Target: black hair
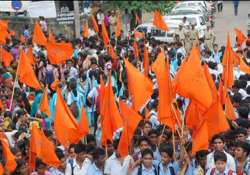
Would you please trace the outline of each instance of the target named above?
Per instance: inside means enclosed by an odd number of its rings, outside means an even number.
[[[247,135],[247,130],[244,128],[237,128],[235,132],[236,135],[241,134],[245,135],[246,137]]]
[[[149,142],[149,141],[147,137],[145,136],[140,136],[138,139],[138,144],[139,146],[141,142],[146,141],[148,144]]]
[[[148,136],[155,134],[158,136],[159,135],[158,130],[154,129],[153,129],[149,131]]]
[[[208,152],[207,150],[201,150],[197,152],[196,153],[195,157],[197,161],[199,161],[203,158],[207,156]]]
[[[91,154],[91,152],[92,154],[95,149],[95,146],[87,144],[86,147],[86,152]]]
[[[245,153],[246,151],[247,155],[248,156],[250,152],[250,144],[246,142],[241,141],[237,141],[235,145],[237,147],[239,147],[243,149]]]
[[[89,134],[86,136],[87,142],[88,143],[93,141],[96,142],[95,136],[93,134]]]
[[[160,144],[159,148],[159,152],[162,153],[164,152],[165,153],[170,157],[172,158],[173,156],[173,149],[172,145],[166,144]]]
[[[150,154],[153,158],[153,151],[151,149],[147,148],[141,152],[142,156],[142,158],[147,155]]]
[[[249,107],[245,105],[243,105],[239,107],[238,110],[239,115],[241,118],[248,119],[249,109]]]
[[[213,136],[211,141],[212,141],[213,144],[215,140],[218,139],[222,140],[223,144],[225,142],[224,137],[222,135],[218,134],[217,134]]]
[[[214,152],[214,162],[218,161],[222,161],[227,162],[227,158],[226,154],[222,151],[218,151],[218,150]]]
[[[86,145],[81,143],[78,143],[75,147],[75,153],[78,154],[84,152],[86,152]]]
[[[96,148],[93,153],[93,159],[96,160],[100,158],[100,157],[105,155],[105,150],[101,148]]]
[[[143,127],[147,124],[149,124],[152,128],[152,123],[150,121],[146,121],[143,123]]]

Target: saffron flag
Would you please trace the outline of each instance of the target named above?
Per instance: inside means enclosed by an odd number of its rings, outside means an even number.
[[[104,46],[107,47],[109,43],[109,38],[108,33],[106,29],[105,23],[103,21],[102,26],[102,35]]]
[[[135,39],[139,39],[144,37],[144,33],[137,31],[134,32],[134,37]]]
[[[89,36],[89,30],[87,22],[85,22],[83,26],[83,36],[84,38],[88,38]]]
[[[121,34],[121,26],[120,17],[119,13],[116,17],[116,27],[115,34],[116,40]]]
[[[34,72],[31,64],[29,60],[25,54],[23,50],[21,50],[20,53],[19,63],[17,69],[17,75],[20,81],[28,86],[33,88],[37,90],[37,89],[41,89],[39,82]]]
[[[149,58],[148,49],[145,45],[144,47],[143,56],[143,60],[144,74],[146,76],[148,76],[149,70]]]
[[[243,61],[245,60],[240,59],[240,63],[238,67],[241,71],[247,74],[250,74],[250,67]]]
[[[0,53],[1,61],[2,61],[4,66],[7,67],[9,67],[11,63],[12,59],[12,55],[7,51],[3,48],[0,48]]]
[[[32,51],[32,47],[29,47],[27,53],[26,54],[29,59],[31,64],[34,65],[35,65],[35,58]]]
[[[242,32],[239,28],[235,28],[234,30],[236,34],[237,40],[237,44],[240,49],[243,43],[247,38]]]
[[[109,45],[108,48],[108,53],[111,57],[113,61],[117,59],[117,56],[114,49],[112,45]]]
[[[91,18],[92,20],[92,24],[94,29],[97,34],[99,31],[98,25],[94,16],[92,14]]]
[[[40,106],[40,111],[44,113],[49,117],[50,117],[49,101],[48,96],[48,90],[46,87],[45,89],[41,99]]]
[[[153,15],[153,22],[154,26],[162,30],[167,31],[169,30],[167,25],[164,21],[162,16],[161,15],[159,11],[155,11]]]
[[[129,92],[131,96],[133,104],[134,109],[137,111],[139,111],[146,103],[149,99],[153,92],[153,85],[151,81],[145,75],[140,72],[130,63],[126,60],[124,60],[125,62],[127,79],[128,81],[128,86]]]
[[[82,107],[81,116],[79,124],[79,132],[82,137],[86,136],[89,132],[89,130],[87,118],[86,113],[84,108],[84,104]]]
[[[52,31],[50,29],[48,37],[48,42],[55,43],[56,43],[54,36]]]
[[[47,39],[44,34],[40,26],[40,25],[36,19],[34,26],[34,28],[32,40],[33,44],[34,44],[34,43],[39,45],[46,46],[47,44]]]
[[[139,57],[139,51],[138,46],[135,40],[133,44],[133,49],[134,57],[137,58]]]

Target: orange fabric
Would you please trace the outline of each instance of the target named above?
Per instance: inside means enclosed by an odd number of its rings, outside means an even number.
[[[118,153],[123,157],[127,156],[129,153],[129,145],[131,145],[131,142],[135,131],[138,125],[142,118],[139,114],[132,109],[127,106],[123,101],[119,101],[119,105],[123,120],[123,129],[120,140],[118,146]]]
[[[51,84],[50,86],[52,90],[56,91],[57,88],[60,82],[58,79],[55,79]]]
[[[127,79],[128,81],[128,86],[129,92],[131,96],[133,104],[134,109],[138,112],[141,108],[149,99],[153,92],[153,85],[151,81],[144,75],[140,72],[130,63],[126,60],[124,60],[125,62]]]
[[[227,44],[224,53],[222,62],[223,68],[222,78],[225,88],[231,88],[234,82],[233,70],[234,62],[234,57],[233,50],[231,46],[230,36],[228,34],[227,39]]]
[[[22,35],[20,35],[20,39],[19,37],[21,43],[24,44],[26,42],[26,38]]]
[[[107,47],[109,43],[109,36],[107,31],[106,28],[104,21],[103,20],[102,27],[102,35],[104,46]]]
[[[79,130],[78,124],[75,118],[65,102],[61,94],[61,91],[58,87],[57,92],[57,97],[55,109],[54,128],[56,137],[59,142],[65,146],[66,146],[72,143],[77,143],[80,139],[80,135],[78,132],[78,128]]]
[[[40,26],[40,25],[36,19],[34,26],[34,28],[32,40],[33,44],[36,43],[36,44],[46,46],[47,42],[47,39],[44,34]]]
[[[200,53],[199,48],[192,48],[190,55],[187,61],[183,62],[178,71],[175,78],[176,87],[176,92],[182,96],[187,98],[194,99],[198,104],[207,108],[212,104],[212,94],[207,80],[205,75],[204,70],[200,63]]]
[[[30,87],[32,87],[37,90],[40,89],[41,89],[39,82],[34,72],[31,64],[28,58],[25,54],[23,50],[22,51],[21,49],[20,54],[19,62],[17,70],[17,75],[20,81]]]
[[[134,33],[134,37],[135,39],[139,39],[144,37],[144,33],[136,31]]]
[[[94,29],[97,34],[99,31],[98,25],[94,16],[92,14],[91,18],[92,20],[92,24]]]
[[[83,36],[84,38],[88,38],[89,36],[89,30],[87,22],[85,22],[83,26]]]
[[[112,141],[113,134],[117,129],[122,127],[123,126],[122,121],[118,108],[116,104],[115,97],[114,92],[113,94],[111,75],[109,78],[109,82],[106,90],[105,91],[105,95],[103,101],[104,101],[103,112],[103,118],[101,119],[102,123],[101,122],[102,132],[102,136],[101,140],[103,145],[106,145],[106,141],[108,140]]]
[[[105,96],[105,91],[106,89],[104,81],[102,77],[101,75],[100,80],[100,105],[99,103],[100,107],[100,110],[101,120],[104,113],[105,102],[104,101],[105,97],[104,94]]]
[[[238,67],[241,71],[245,73],[250,74],[250,68],[241,58],[240,62],[239,67]]]
[[[9,34],[12,36],[15,36],[16,34],[16,33],[13,29],[12,32],[11,30]]]
[[[47,48],[48,58],[51,64],[61,64],[66,62],[66,60],[72,59],[73,49],[72,44],[70,43],[48,43],[46,47]]]
[[[3,139],[0,140],[1,142],[3,155],[5,162],[5,169],[6,169],[11,173],[15,171],[17,165],[15,160],[15,156],[12,153],[8,144],[4,141],[3,140]]]
[[[116,40],[121,34],[121,24],[120,17],[119,13],[116,17],[116,29],[115,34]]]
[[[89,133],[89,129],[88,124],[86,113],[84,108],[84,104],[82,107],[81,116],[79,124],[79,132],[82,137],[84,137]]]
[[[0,175],[3,175],[4,171],[4,169],[1,163],[0,164]]]
[[[163,50],[162,50],[157,57],[157,58],[153,64],[152,65],[152,69],[156,75],[159,91],[158,113],[158,120],[162,123],[163,120],[167,118],[172,118],[171,112],[172,110],[172,102],[173,98],[172,87],[170,79],[169,66],[168,62],[165,61],[165,55]],[[173,126],[174,125],[167,123],[163,123],[172,128]]]
[[[0,100],[0,109],[3,113],[5,110],[5,108],[3,103],[1,99]]]
[[[52,31],[50,29],[48,37],[48,42],[55,43],[56,43],[54,36]]]
[[[108,49],[108,53],[111,57],[113,61],[117,59],[117,56],[114,49],[112,45],[109,45]]]
[[[229,129],[229,125],[227,121],[226,117],[223,110],[218,97],[217,98],[216,102],[211,105],[211,106],[204,115],[204,116],[207,120],[208,134],[209,141],[215,134],[218,134]]]
[[[204,69],[205,75],[207,80],[212,93],[212,96],[213,102],[216,101],[218,95],[217,93],[217,89],[215,85],[214,81],[209,71],[207,64],[204,65]]]
[[[237,119],[236,116],[233,106],[233,105],[229,96],[228,97],[228,93],[226,96],[225,107],[225,112],[228,119],[232,120],[236,120]]]
[[[192,131],[192,154],[195,155],[195,153],[201,150],[208,150],[209,145],[208,138],[208,132],[207,121],[205,120],[204,119],[201,123],[197,124],[196,129],[195,127]]]
[[[225,105],[226,101],[226,92],[224,86],[223,88],[223,84],[221,80],[219,82],[219,86],[218,90],[220,103],[223,105]]]
[[[46,87],[45,89],[41,99],[40,106],[40,111],[44,113],[49,117],[50,117],[50,112],[49,103],[48,94],[48,90]]]
[[[5,43],[6,45],[6,38],[10,38],[10,35],[8,31],[8,21],[2,20],[0,20],[0,44],[4,45]]]
[[[57,167],[61,164],[57,157],[57,156],[55,153],[55,148],[53,143],[49,141],[47,137],[44,135],[43,131],[39,130],[36,126],[32,126],[31,130],[30,147],[30,154],[33,154],[32,158],[31,156],[29,162],[33,163],[31,164],[30,164],[33,169],[35,168],[35,158],[37,157],[41,159],[44,163],[50,166]]]
[[[11,63],[12,59],[12,55],[3,48],[0,48],[0,52],[1,56],[0,55],[1,61],[2,61],[4,66],[7,67],[9,67]]]
[[[8,21],[4,20],[0,20],[0,29],[7,30],[8,30]]]
[[[236,34],[237,39],[237,43],[238,47],[241,47],[243,42],[248,38],[242,33],[242,32],[239,28],[235,28],[234,30]]]
[[[138,46],[135,40],[133,44],[133,49],[134,57],[137,58],[139,57],[139,51]]]
[[[32,47],[29,47],[27,53],[26,54],[30,61],[32,65],[35,65],[35,58],[32,51]]]
[[[148,76],[149,70],[149,59],[148,48],[145,46],[144,45],[143,59],[144,74],[146,76]]]
[[[169,29],[167,25],[164,21],[162,16],[161,15],[159,11],[154,11],[153,18],[153,22],[154,26],[158,28],[159,29],[166,31],[170,30]]]
[[[201,114],[200,116],[200,112],[196,105],[194,101],[191,101],[188,106],[185,112],[185,116],[186,124],[189,129],[191,129],[195,128],[196,124],[200,123],[202,119]]]

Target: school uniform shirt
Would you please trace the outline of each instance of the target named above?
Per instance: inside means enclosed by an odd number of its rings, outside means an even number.
[[[53,175],[64,175],[64,172],[59,171],[57,168],[51,167],[49,170],[49,172]]]
[[[128,170],[130,161],[133,161],[132,157],[129,155],[124,158],[122,166],[121,163],[118,159],[116,155],[116,153],[113,153],[105,162],[104,170],[104,174],[115,175],[126,175],[128,174]]]
[[[91,161],[87,158],[86,158],[83,163],[81,168],[78,164],[77,164],[75,160],[73,162],[73,174],[76,175],[86,175],[87,171],[88,168],[91,163]],[[67,163],[65,173],[65,175],[72,175],[72,168],[70,164],[71,163]]]
[[[214,173],[212,174],[211,173],[211,171],[214,169],[212,168],[208,170],[205,175],[224,175],[229,175],[229,171],[230,170],[226,169],[225,170],[223,173],[219,173],[219,171],[215,169]],[[237,174],[233,172],[232,175],[237,175]]]
[[[228,153],[226,151],[222,151],[226,154],[227,158],[227,162],[226,167],[228,169],[234,170],[232,171],[236,172],[236,166],[234,158]],[[214,152],[211,152],[211,153],[207,155],[207,160],[206,169],[211,169],[215,166],[214,161]]]
[[[153,166],[149,169],[147,169],[142,163],[142,174],[140,175],[155,175],[155,171],[158,171],[154,169],[156,168]],[[138,175],[139,166],[137,167],[132,171],[132,175]]]
[[[95,164],[96,163],[92,163],[92,165],[91,163],[89,167],[88,167],[86,175],[103,175],[103,173],[104,175],[103,170],[99,169]]]
[[[157,167],[158,172],[159,170],[158,175],[172,175],[174,174],[171,174],[171,170],[170,169],[171,167],[174,171],[175,175],[177,175],[177,173],[174,168],[173,164],[171,162],[167,164],[166,168],[166,172],[164,172],[163,167],[164,165],[160,162],[158,166]]]

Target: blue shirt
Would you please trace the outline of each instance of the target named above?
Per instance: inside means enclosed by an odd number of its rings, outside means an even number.
[[[103,175],[104,174],[103,171],[98,168],[95,164],[96,163],[91,163],[93,164],[89,165],[89,167],[88,167],[86,175]]]
[[[166,167],[166,172],[163,171],[163,165],[161,162],[159,165],[159,173],[158,171],[159,175],[172,175],[171,172],[170,168],[172,168],[174,171],[176,175],[177,173],[174,168],[172,163],[168,163]]]

